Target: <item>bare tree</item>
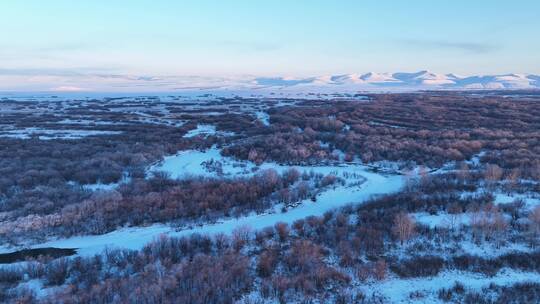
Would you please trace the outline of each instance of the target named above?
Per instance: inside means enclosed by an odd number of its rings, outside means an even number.
[[[283,222],[278,222],[274,226],[280,241],[280,242],[284,242],[287,238],[289,236],[290,230],[288,224]]]
[[[392,229],[394,234],[399,240],[401,245],[412,237],[415,231],[415,223],[412,217],[408,214],[404,212],[400,212],[395,216],[394,221],[394,225]]]
[[[490,203],[483,206],[480,210],[476,212],[471,215],[471,225],[478,234],[477,236],[482,236],[483,238],[490,239],[495,238],[498,242],[507,230],[508,226],[507,220],[504,218],[504,214],[500,211],[498,207]]]
[[[463,211],[462,206],[458,203],[452,203],[448,208],[449,217],[448,218],[449,225],[452,230],[454,230],[460,226],[460,216]]]
[[[520,169],[516,168],[512,170],[511,170],[506,177],[507,182],[506,187],[507,191],[509,194],[515,190],[518,184],[519,179],[521,175]]]
[[[504,236],[508,228],[508,224],[506,219],[504,217],[503,213],[497,209],[493,211],[492,220],[491,224],[494,237],[495,237],[497,244],[499,247],[501,242],[504,238]]]
[[[460,179],[464,180],[468,179],[470,175],[470,171],[469,167],[466,162],[461,162],[459,167],[458,176]]]
[[[387,272],[387,265],[385,261],[381,259],[376,262],[375,262],[373,270],[374,272],[374,277],[378,280],[383,280],[386,278]]]
[[[239,227],[234,229],[232,233],[232,239],[233,245],[236,250],[239,250],[243,248],[251,238],[252,230],[250,226],[241,226]]]
[[[488,164],[485,169],[484,176],[487,182],[488,182],[488,186],[492,187],[502,178],[503,172],[502,168],[495,164]]]
[[[536,245],[540,236],[540,205],[534,208],[530,213],[528,217],[530,221],[529,228],[531,232],[534,241],[533,245]]]

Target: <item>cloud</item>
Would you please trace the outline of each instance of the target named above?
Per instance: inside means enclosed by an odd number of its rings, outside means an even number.
[[[60,86],[58,87],[54,87],[50,89],[50,91],[57,92],[77,92],[90,91],[87,89],[75,86]]]
[[[111,72],[111,69],[105,68],[75,67],[77,68],[0,68],[0,75],[3,76],[66,76],[70,77],[83,76],[93,74]]]
[[[162,77],[152,76],[145,76],[129,75],[115,74],[111,74],[97,73],[99,74],[91,75],[99,78],[108,79],[115,79],[131,81],[138,81],[153,82],[162,81],[163,79]]]
[[[424,40],[410,39],[408,40],[402,40],[400,43],[414,46],[420,48],[445,49],[450,49],[459,50],[472,53],[477,53],[481,54],[493,52],[501,48],[499,46],[487,43],[473,42],[446,41],[434,40]]]
[[[69,69],[53,69],[41,68],[37,69],[29,68],[0,68],[0,75],[5,76],[40,76],[44,75],[51,76],[73,76],[81,74],[73,70]]]

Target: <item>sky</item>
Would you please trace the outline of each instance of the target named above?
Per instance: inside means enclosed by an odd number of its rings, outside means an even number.
[[[89,88],[99,81],[121,85],[123,81],[168,80],[194,82],[210,77],[216,83],[227,77],[268,76],[290,76],[299,77],[349,73],[414,71],[425,70],[466,75],[516,73],[540,73],[540,1],[534,0],[467,0],[440,1],[414,0],[405,1],[317,0],[226,0],[113,0],[72,1],[68,0],[28,0],[22,1],[0,0],[0,90],[19,90],[76,89],[82,80]]]

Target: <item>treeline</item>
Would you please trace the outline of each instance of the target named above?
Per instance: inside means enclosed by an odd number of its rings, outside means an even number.
[[[440,96],[436,94],[386,95],[374,95],[371,102],[307,102],[294,107],[275,108],[270,111],[272,133],[259,135],[248,140],[236,143],[226,149],[225,154],[260,162],[267,160],[291,163],[310,163],[332,158],[334,149],[340,149],[349,161],[357,157],[368,163],[385,160],[437,167],[447,162],[466,160],[483,151],[488,152],[481,158],[482,162],[496,164],[506,170],[519,169],[521,177],[540,180],[540,124],[537,118],[540,113],[540,105],[537,101],[499,97],[495,96],[476,98],[465,95]]]
[[[65,206],[59,212],[42,216],[32,215],[21,217],[11,221],[5,220],[0,225],[0,237],[14,241],[19,237],[27,240],[32,237],[53,235],[70,236],[76,234],[102,234],[123,226],[139,226],[152,223],[165,222],[178,225],[191,224],[198,222],[208,222],[225,217],[236,217],[252,211],[261,212],[278,203],[283,203],[285,210],[288,205],[314,196],[320,188],[329,186],[340,180],[334,176],[311,173],[302,174],[295,169],[289,169],[280,175],[274,170],[265,170],[249,178],[216,179],[196,178],[173,180],[163,173],[156,173],[151,179],[137,178],[113,191],[96,192],[80,202]]]

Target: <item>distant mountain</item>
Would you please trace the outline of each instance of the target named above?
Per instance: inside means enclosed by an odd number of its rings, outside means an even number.
[[[218,93],[222,95],[244,95],[248,96],[265,95],[296,96],[302,95],[369,92],[401,92],[423,90],[449,90],[540,89],[540,75],[526,74],[483,75],[465,76],[454,74],[439,74],[424,70],[417,72],[376,73],[375,72],[297,77],[261,77],[246,75],[226,77],[208,76],[147,75],[87,74],[60,76],[51,76],[47,74],[40,74],[33,76],[36,81],[20,81],[0,73],[0,92],[52,92],[59,93],[66,92],[83,94],[89,92],[178,92],[197,95],[202,91],[209,93]]]
[[[439,74],[425,71],[410,73],[401,72],[393,73],[376,73],[331,75],[315,77],[299,78],[284,78],[280,77],[268,78],[257,78],[251,83],[256,87],[268,89],[272,88],[275,89],[289,91],[338,91],[343,90],[348,91],[355,90],[359,91],[382,90],[416,90],[439,89],[458,89],[462,90],[485,89],[540,89],[540,75],[522,74],[487,75],[475,76],[460,76],[453,74]]]

